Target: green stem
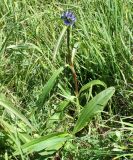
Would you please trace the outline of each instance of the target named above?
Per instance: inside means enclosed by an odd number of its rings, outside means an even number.
[[[67,30],[67,43],[68,55],[67,59],[70,66],[70,68],[72,72],[73,77],[75,86],[75,93],[77,97],[78,95],[78,82],[77,77],[74,66],[73,61],[71,59],[70,46],[70,27],[68,27]]]
[[[68,51],[67,58],[68,63],[70,63],[71,56],[70,49],[70,27],[68,27],[67,30],[67,47]]]

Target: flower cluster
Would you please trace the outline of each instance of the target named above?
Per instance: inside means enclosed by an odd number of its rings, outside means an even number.
[[[69,11],[67,11],[63,13],[61,17],[64,21],[64,24],[68,26],[70,26],[74,24],[76,20],[76,19],[75,15],[71,12]]]

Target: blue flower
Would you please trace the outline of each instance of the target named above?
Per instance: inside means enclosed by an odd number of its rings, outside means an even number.
[[[68,26],[70,26],[74,24],[76,20],[76,19],[75,15],[71,12],[69,11],[64,12],[61,16],[61,17],[64,21],[64,24]]]

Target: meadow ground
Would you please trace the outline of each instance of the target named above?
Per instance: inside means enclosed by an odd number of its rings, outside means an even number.
[[[14,159],[31,160],[42,160],[46,159],[63,160],[128,160],[133,159],[133,60],[133,0],[20,0],[1,0],[0,3],[0,160],[10,160]],[[76,17],[76,23],[71,27],[65,27],[61,14],[67,10],[73,12]],[[75,94],[75,81],[73,78],[74,73],[72,69],[75,69],[78,83],[78,93]],[[73,64],[69,60],[71,55]]]

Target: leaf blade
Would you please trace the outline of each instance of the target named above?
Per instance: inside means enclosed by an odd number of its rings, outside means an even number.
[[[53,56],[53,60],[55,60],[57,54],[60,46],[61,44],[62,39],[67,29],[67,25],[66,27],[65,25],[59,37],[56,45],[54,51]]]
[[[89,123],[91,119],[91,118],[95,116],[98,112],[102,111],[110,98],[111,98],[115,91],[115,88],[114,87],[110,87],[106,89],[98,94],[92,99],[89,102],[84,108],[81,113],[81,114],[78,119],[73,131],[74,134],[78,132],[86,126],[88,122]]]
[[[34,128],[28,120],[20,111],[15,108],[11,102],[9,102],[9,101],[2,93],[0,96],[0,106],[2,106],[6,109],[10,111],[20,119],[31,128],[34,129]]]
[[[53,149],[57,148],[55,146],[59,145],[59,143],[64,143],[69,137],[70,139],[70,135],[67,133],[55,133],[53,134],[52,134],[40,137],[36,139],[31,140],[30,142],[26,143],[25,144],[21,146],[21,148],[23,152],[23,153],[27,153],[38,152],[44,150],[44,149],[49,150],[49,148],[52,150],[51,148],[55,148]],[[14,155],[18,155],[19,153],[18,149],[14,154]]]
[[[97,85],[101,85],[105,87],[106,88],[107,87],[105,83],[99,80],[94,80],[90,81],[90,82],[86,84],[80,89],[79,94],[92,86]]]
[[[40,94],[38,99],[36,103],[36,106],[40,108],[42,107],[49,93],[52,89],[55,83],[56,79],[61,72],[62,72],[64,68],[62,67],[60,68],[56,71],[54,73],[45,85],[44,85],[42,93]]]

